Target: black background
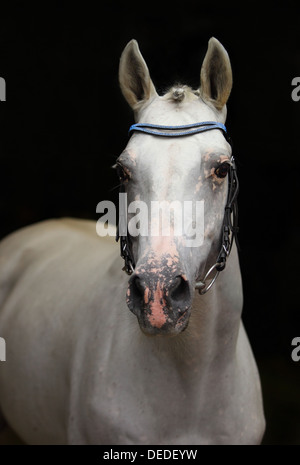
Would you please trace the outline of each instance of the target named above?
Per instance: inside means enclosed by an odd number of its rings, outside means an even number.
[[[162,92],[177,80],[198,88],[200,69],[210,36],[215,36],[223,43],[230,56],[233,70],[234,86],[228,105],[227,125],[234,143],[234,152],[238,165],[241,188],[239,200],[240,214],[240,254],[245,296],[243,318],[261,374],[267,423],[265,444],[300,444],[300,364],[291,360],[291,340],[300,334],[298,294],[299,284],[299,142],[300,102],[294,102],[291,97],[293,77],[300,76],[300,7],[284,2],[284,7],[274,6],[266,12],[260,9],[234,8],[227,4],[205,7],[202,2],[178,2],[166,3],[101,2],[96,10],[87,5],[78,7],[53,2],[51,8],[36,9],[19,5],[10,13],[2,12],[0,34],[0,76],[6,79],[7,101],[0,104],[0,236],[26,225],[51,217],[69,216],[96,219],[96,204],[103,199],[117,200],[117,179],[110,167],[127,143],[127,131],[134,118],[121,94],[118,84],[118,68],[120,53],[131,38],[137,39],[158,91]]]

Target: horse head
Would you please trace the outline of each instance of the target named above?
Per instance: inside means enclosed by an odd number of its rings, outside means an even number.
[[[184,85],[175,85],[163,96],[158,95],[136,41],[132,40],[125,48],[120,59],[119,80],[123,95],[133,110],[137,126],[125,149],[117,160],[118,173],[128,200],[129,205],[147,205],[147,212],[140,221],[140,230],[143,221],[147,223],[147,231],[142,234],[130,234],[130,252],[135,265],[128,284],[127,303],[130,310],[137,316],[141,329],[148,334],[162,334],[175,335],[187,328],[196,284],[216,262],[222,243],[222,228],[228,191],[228,174],[231,164],[231,147],[220,128],[224,125],[226,118],[226,105],[232,86],[232,75],[230,62],[226,49],[214,38],[210,38],[208,49],[201,68],[199,89],[194,90]],[[200,122],[214,122],[217,126],[201,132],[193,131],[191,137],[185,137],[186,133],[178,136],[178,127],[195,125]],[[170,137],[160,137],[158,127],[176,128]],[[133,219],[133,210],[128,209],[128,221]],[[167,231],[161,224],[167,221]]]

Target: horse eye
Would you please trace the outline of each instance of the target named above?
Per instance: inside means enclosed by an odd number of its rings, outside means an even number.
[[[228,173],[230,168],[230,164],[227,162],[222,162],[215,170],[215,174],[220,178],[225,178]]]
[[[115,166],[117,173],[118,179],[119,177],[120,182],[123,182],[128,181],[129,177],[128,173],[125,170],[121,164],[117,163]]]

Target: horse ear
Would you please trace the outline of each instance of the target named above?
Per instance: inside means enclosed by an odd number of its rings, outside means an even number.
[[[212,102],[216,109],[221,110],[228,100],[232,86],[232,71],[229,57],[225,49],[222,45],[216,38],[212,37],[209,41],[208,45],[208,49],[202,65],[200,77],[201,82],[200,93],[204,100]]]
[[[131,40],[125,48],[120,58],[119,73],[119,81],[122,92],[129,105],[136,110],[137,104],[144,103],[152,97],[157,95],[155,88],[150,77],[148,68],[141,54],[136,40]]]

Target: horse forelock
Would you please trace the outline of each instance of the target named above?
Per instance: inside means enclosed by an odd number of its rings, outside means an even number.
[[[194,90],[190,87],[186,85],[179,84],[175,84],[164,94],[164,98],[168,100],[174,101],[175,103],[179,103],[192,97],[199,96],[199,92],[198,90]]]

